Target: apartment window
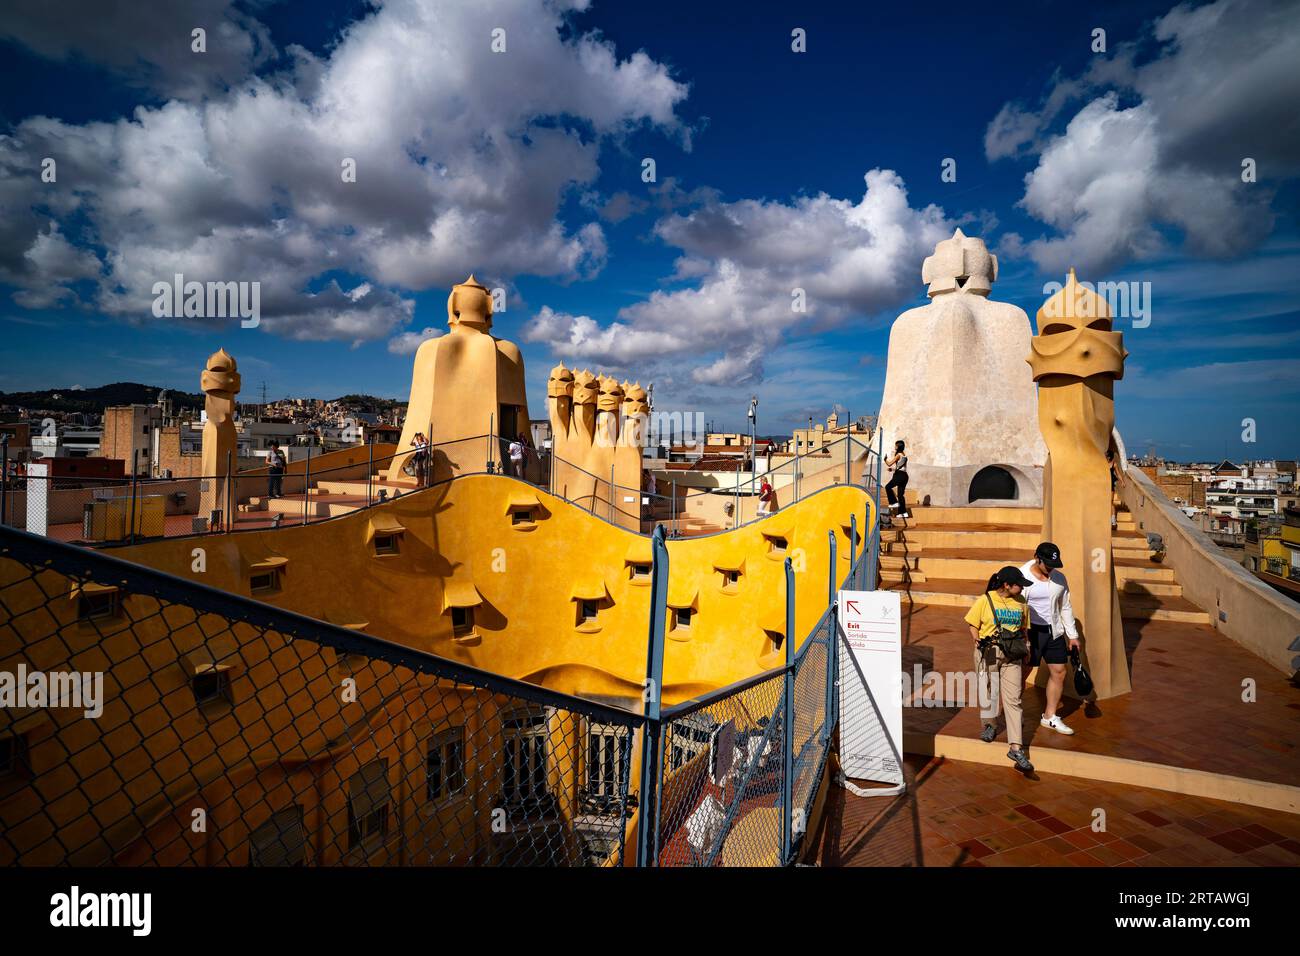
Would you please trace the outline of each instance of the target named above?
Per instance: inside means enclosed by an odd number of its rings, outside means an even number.
[[[370,846],[382,841],[388,832],[390,795],[387,772],[388,760],[380,759],[366,764],[349,779],[348,819],[349,849]]]
[[[513,507],[510,512],[512,526],[532,524],[536,521],[536,507]]]
[[[276,812],[250,835],[250,851],[249,862],[251,866],[274,867],[302,867],[307,865],[307,842],[303,819],[303,808],[296,804],[289,808]]]
[[[630,766],[631,736],[627,728],[614,725],[593,723],[589,725],[587,741],[586,788],[585,796],[588,802],[598,810],[614,809],[618,805],[619,799],[624,790],[625,773]]]
[[[652,563],[648,562],[630,562],[630,579],[634,581],[640,581],[649,580],[652,575]]]
[[[545,711],[522,711],[508,715],[503,722],[504,745],[503,788],[505,801],[514,804],[537,803],[547,796],[547,719]]]
[[[435,734],[429,741],[426,758],[426,796],[431,803],[447,799],[463,792],[466,784],[464,762],[464,731],[463,726]]]
[[[373,540],[374,544],[375,554],[382,555],[399,554],[399,536],[395,534],[386,534],[376,533]]]
[[[721,571],[723,585],[725,589],[733,589],[738,586],[742,576],[742,572],[738,569],[727,569]]]
[[[278,592],[280,588],[280,573],[278,569],[274,569],[255,573],[250,576],[250,590],[253,595]]]
[[[770,553],[776,554],[785,553],[788,548],[788,541],[786,537],[773,535],[768,537],[770,549]]]
[[[202,706],[223,702],[232,703],[231,688],[229,672],[223,669],[212,669],[202,670],[194,674],[191,679],[191,686],[197,705]]]
[[[577,625],[596,623],[599,609],[596,601],[592,600],[579,600],[577,603]]]
[[[688,631],[693,620],[694,610],[688,607],[681,608],[673,608],[673,630]]]
[[[474,609],[470,607],[451,607],[451,615],[454,637],[467,636],[473,632],[474,624]]]

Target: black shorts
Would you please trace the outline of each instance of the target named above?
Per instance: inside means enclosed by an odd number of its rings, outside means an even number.
[[[1053,639],[1050,626],[1031,624],[1029,636],[1030,656],[1030,666],[1035,666],[1041,661],[1050,664],[1066,664],[1068,659],[1068,646],[1065,634]]]

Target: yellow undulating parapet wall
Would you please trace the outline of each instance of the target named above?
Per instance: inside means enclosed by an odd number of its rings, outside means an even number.
[[[333,520],[302,527],[163,541],[116,550],[118,556],[192,580],[569,694],[639,703],[645,671],[650,603],[650,538],[613,526],[524,482],[501,476],[470,476]],[[785,597],[783,561],[791,556],[796,570],[796,640],[801,642],[827,607],[828,530],[835,531],[840,556],[837,581],[848,571],[850,517],[856,514],[861,535],[874,519],[869,498],[860,488],[831,487],[752,525],[713,536],[671,540],[664,698],[669,705],[784,663]]]

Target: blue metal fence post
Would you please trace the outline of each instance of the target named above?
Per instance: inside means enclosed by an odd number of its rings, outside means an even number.
[[[793,816],[792,795],[793,789],[794,677],[795,607],[794,573],[791,558],[786,558],[784,564],[786,587],[786,633],[785,637],[786,667],[783,704],[784,719],[782,749],[783,755],[781,790],[781,838],[780,859],[783,866],[790,862],[793,838]]]
[[[829,741],[832,722],[834,702],[834,649],[836,645],[838,589],[837,578],[837,541],[834,529],[828,532],[829,542],[828,610],[829,614],[826,641],[826,679],[825,702],[826,708],[822,734],[823,743]],[[854,523],[851,518],[851,529]]]
[[[304,500],[303,505],[303,523],[305,526],[308,522],[309,496],[310,475],[311,457],[311,445],[307,445],[307,454],[305,463],[303,496]]]
[[[8,463],[8,449],[9,437],[7,433],[0,437],[0,526],[5,525],[7,517],[8,479],[9,470]]]
[[[369,451],[369,457],[367,475],[367,508],[371,505],[372,499],[372,482],[374,458],[374,444],[372,440],[368,445]]]
[[[856,589],[858,584],[857,565],[857,543],[858,535],[856,515],[851,515],[850,520],[850,564],[851,584]]]
[[[656,866],[658,857],[658,826],[661,725],[660,721],[666,622],[669,561],[662,525],[657,525],[652,536],[652,568],[651,597],[645,685],[643,692],[644,713],[646,717],[642,738],[641,775],[637,843],[637,867]]]
[[[135,534],[136,504],[138,475],[135,470],[135,464],[133,460],[132,465],[133,471],[131,481],[131,492],[129,526],[128,532],[129,536],[129,542],[133,545]]]

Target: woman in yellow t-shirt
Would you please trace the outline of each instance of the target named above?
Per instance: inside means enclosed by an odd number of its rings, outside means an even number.
[[[1020,593],[1032,583],[1015,566],[1005,566],[990,578],[985,593],[978,597],[965,617],[975,644],[974,657],[976,672],[983,676],[979,688],[984,726],[980,739],[992,743],[997,732],[995,723],[1000,707],[1005,713],[1009,750],[1007,755],[1019,770],[1028,773],[1034,770],[1023,749],[1021,694],[1023,655],[1011,661],[993,641],[999,630],[1018,631],[1022,640],[1027,636],[1029,615],[1027,603]],[[993,691],[995,680],[1000,690]]]

